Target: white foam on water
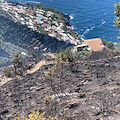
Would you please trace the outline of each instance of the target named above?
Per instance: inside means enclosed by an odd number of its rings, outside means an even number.
[[[83,34],[85,35],[85,34],[89,33],[90,29],[88,27]]]
[[[99,27],[103,26],[106,22],[107,21],[102,20],[102,23],[97,27]]]
[[[93,28],[92,26],[90,30],[92,30],[96,27],[94,25]]]
[[[85,19],[85,21],[89,21],[91,19]]]
[[[74,19],[74,15],[72,14],[70,15],[69,16],[71,20]]]
[[[82,35],[79,35],[79,37],[83,40],[87,39],[86,38],[85,35],[87,34],[95,28],[95,26],[88,25],[90,26],[90,28],[86,28],[86,29]],[[80,30],[83,31],[83,29]]]
[[[74,28],[74,26],[70,26],[72,27],[73,30]]]
[[[83,34],[84,35],[88,33],[94,29],[95,27],[96,26],[91,26],[91,28],[87,28]]]
[[[33,1],[27,1],[30,3],[41,4],[41,2]]]
[[[83,40],[85,40],[86,39],[84,35],[83,34],[78,36]]]
[[[26,56],[27,54],[25,52],[21,52],[22,55]]]

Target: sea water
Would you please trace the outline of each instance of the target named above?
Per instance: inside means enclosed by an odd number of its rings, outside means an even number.
[[[69,15],[70,17],[70,22],[72,26],[73,29],[78,32],[79,36],[84,39],[101,38],[107,40],[107,41],[120,42],[119,38],[118,40],[119,33],[119,29],[114,26],[114,21],[115,17],[114,10],[114,5],[118,0],[80,0],[31,0],[33,1],[29,0],[26,2],[33,4],[38,4],[40,3],[48,7],[52,7]],[[18,2],[24,3],[27,0],[18,0]]]

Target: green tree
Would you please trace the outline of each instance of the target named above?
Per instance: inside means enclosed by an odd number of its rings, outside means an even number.
[[[61,52],[59,53],[58,54],[56,60],[58,63],[66,63],[66,62],[70,63],[74,62],[74,58],[71,52],[65,52],[67,53]]]
[[[117,26],[120,30],[120,1],[116,3],[115,2],[114,8],[115,6],[115,12],[114,12],[116,15],[115,22],[115,26]]]
[[[102,43],[110,49],[113,49],[114,47],[114,45],[112,41],[110,41],[108,42],[103,39],[102,38]]]
[[[18,67],[22,66],[22,64],[21,55],[17,53],[15,54],[14,55],[11,61],[11,63],[13,64],[15,71],[15,75],[17,72],[16,71]]]
[[[6,77],[10,77],[11,75],[11,68],[9,67],[7,68],[3,71],[3,72]]]

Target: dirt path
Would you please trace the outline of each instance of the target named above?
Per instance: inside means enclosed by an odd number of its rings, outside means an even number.
[[[36,64],[34,68],[32,68],[29,70],[27,70],[27,71],[24,75],[32,74],[39,70],[43,65],[54,64],[55,62],[56,61],[52,61],[42,60]],[[13,78],[8,78],[2,75],[0,75],[0,86],[1,86],[9,81],[15,79]],[[51,53],[42,54],[45,56],[48,56],[46,55],[50,56],[50,57],[55,59],[56,58],[55,54]],[[16,77],[17,77],[17,76],[16,75]]]
[[[27,71],[24,75],[24,76],[30,74],[32,74],[39,70],[43,65],[46,65],[55,63],[56,62],[51,62],[43,60],[42,60],[36,64],[34,68],[29,69],[31,70],[27,70]],[[6,83],[14,79],[15,78],[8,78],[2,75],[0,75],[0,86],[1,86]],[[17,76],[16,75],[16,77],[17,77]]]
[[[28,72],[24,75],[31,74],[32,74],[39,70],[43,65],[55,64],[54,63],[56,62],[51,61],[51,62],[43,60],[42,60],[36,64],[35,67],[29,70],[26,71]]]
[[[29,70],[28,69],[26,74],[32,74],[39,70],[41,66],[55,63],[55,61],[50,61],[42,60],[36,64],[35,67]],[[50,56],[50,57],[55,59],[56,58],[55,54],[51,53],[47,53],[45,54],[44,55],[44,56],[48,56],[46,55]]]
[[[42,65],[47,65],[47,62],[44,60],[42,60],[36,64],[35,67],[29,70],[28,69],[26,74],[32,74],[36,72],[38,70],[39,70]]]
[[[12,78],[8,78],[4,76],[0,75],[0,86],[1,86],[11,80],[12,80]]]
[[[52,58],[56,59],[56,55],[52,53],[47,53],[45,54],[44,55],[44,56],[48,55],[49,56]]]

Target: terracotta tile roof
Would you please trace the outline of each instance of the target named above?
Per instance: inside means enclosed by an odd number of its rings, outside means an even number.
[[[46,24],[44,23],[41,25],[44,27],[46,27]]]
[[[31,13],[29,14],[34,14],[34,11],[32,10],[28,11]]]
[[[34,11],[29,9],[26,10],[27,13],[32,15],[33,13],[34,15]]]
[[[54,31],[51,32],[55,35],[56,35],[56,32]]]
[[[84,44],[88,44],[90,48],[94,51],[98,51],[102,50],[104,46],[101,39],[99,38],[95,38],[97,39],[92,39],[84,40]]]
[[[70,26],[65,26],[69,29],[72,29],[72,27]]]
[[[24,7],[23,10],[26,10]]]

